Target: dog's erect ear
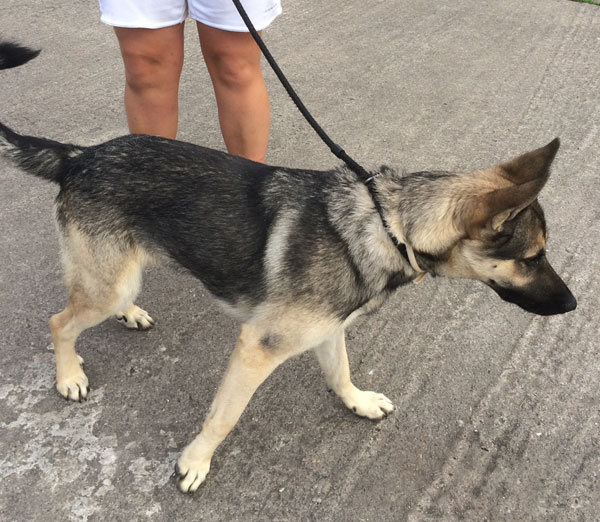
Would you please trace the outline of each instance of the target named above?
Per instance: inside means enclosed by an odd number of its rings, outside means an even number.
[[[505,163],[499,165],[501,175],[517,185],[540,179],[546,181],[549,175],[550,167],[560,146],[560,142],[559,137],[555,139],[543,147],[524,154]]]
[[[489,225],[494,230],[499,230],[504,222],[511,219],[535,200],[548,179],[551,165],[561,142],[556,138],[546,146],[524,154],[508,162],[500,164],[494,169],[495,173],[511,183],[510,185],[486,193],[478,197],[468,227],[469,236],[474,237],[478,236],[481,229]]]

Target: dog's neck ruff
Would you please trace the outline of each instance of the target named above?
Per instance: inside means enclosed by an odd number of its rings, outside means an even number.
[[[414,250],[411,245],[407,242],[405,237],[393,234],[387,221],[376,190],[372,182],[375,178],[375,174],[363,181],[368,190],[385,229],[388,235],[399,252],[409,263],[410,265],[417,274],[416,278],[414,280],[415,284],[421,282],[428,272],[420,267],[417,261]]]

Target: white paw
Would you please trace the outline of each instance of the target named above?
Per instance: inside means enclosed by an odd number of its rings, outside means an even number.
[[[394,404],[383,394],[370,391],[364,391],[355,389],[350,396],[344,399],[345,404],[358,415],[375,420],[379,420],[386,416],[394,410]]]
[[[204,481],[210,469],[210,458],[206,459],[197,459],[195,460],[188,456],[188,452],[184,450],[175,467],[175,472],[178,478],[178,485],[180,490],[185,493],[190,493],[195,492]]]
[[[60,395],[69,400],[82,402],[81,401],[86,399],[89,392],[89,388],[88,379],[81,367],[83,364],[83,358],[77,355],[79,367],[65,376],[57,376],[56,388]]]
[[[144,310],[135,305],[132,305],[116,315],[116,318],[124,324],[128,329],[145,330],[152,328],[155,324],[155,322],[149,314]]]

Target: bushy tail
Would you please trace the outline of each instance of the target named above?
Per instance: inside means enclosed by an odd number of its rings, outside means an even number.
[[[27,172],[42,178],[59,183],[66,169],[66,165],[69,160],[77,156],[83,151],[84,147],[66,144],[47,139],[20,135],[0,122],[0,155],[5,157]]]
[[[0,155],[5,157],[27,172],[51,181],[59,182],[65,169],[66,162],[71,158],[76,156],[85,149],[69,144],[64,144],[50,140],[39,138],[19,135],[0,122]],[[21,65],[37,56],[39,52],[14,43],[0,42],[0,69],[5,69]]]
[[[37,56],[40,52],[40,50],[34,50],[17,44],[12,42],[0,42],[0,69],[6,69],[19,66],[29,61]]]

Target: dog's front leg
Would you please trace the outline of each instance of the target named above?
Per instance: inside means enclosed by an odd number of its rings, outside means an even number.
[[[359,389],[351,382],[349,365],[345,342],[344,330],[340,329],[336,335],[314,349],[315,353],[323,371],[328,385],[342,400],[346,406],[359,415],[377,420],[382,418],[394,409],[392,402],[383,394],[370,391],[363,391]]]
[[[215,450],[233,428],[255,391],[280,363],[292,354],[282,349],[270,349],[262,346],[259,330],[250,325],[244,325],[229,363],[228,368],[199,435],[185,448],[177,463],[176,472],[179,476],[179,487],[184,492],[194,492],[204,480],[210,468],[211,459]]]

